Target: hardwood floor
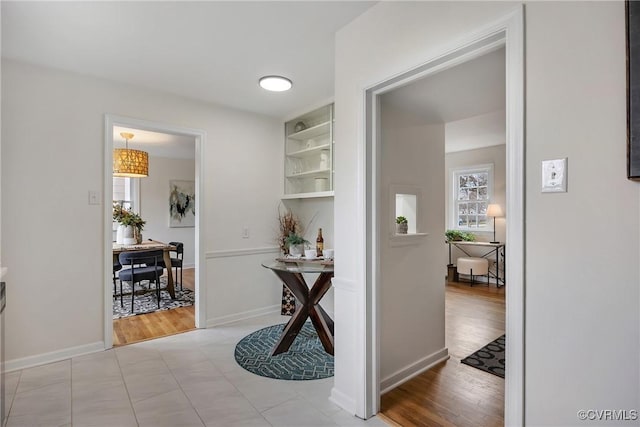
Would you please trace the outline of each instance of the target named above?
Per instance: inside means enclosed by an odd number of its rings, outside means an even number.
[[[161,337],[180,333],[195,329],[195,306],[181,307],[174,309],[145,314],[119,319],[113,320],[113,346],[119,346]],[[195,284],[195,269],[185,269],[183,272],[184,287],[194,290]]]
[[[467,427],[502,426],[504,422],[504,379],[460,363],[461,359],[469,355],[504,333],[505,327],[505,288],[496,289],[494,284],[488,288],[483,285],[470,286],[466,283],[449,283],[446,287],[446,343],[450,355],[450,359],[407,382],[381,397],[381,413],[384,418],[400,426],[446,426]]]

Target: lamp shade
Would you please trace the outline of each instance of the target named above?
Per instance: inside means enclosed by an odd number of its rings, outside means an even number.
[[[130,133],[122,132],[121,135],[126,140],[126,148],[117,148],[113,150],[113,176],[120,177],[148,177],[148,153],[144,151],[132,149],[128,149],[128,140],[134,137],[134,135]]]
[[[503,212],[499,204],[489,204],[487,208],[487,213],[485,214],[489,217],[501,217],[503,216]]]

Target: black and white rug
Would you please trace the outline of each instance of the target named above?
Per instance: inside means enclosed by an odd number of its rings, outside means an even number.
[[[503,378],[505,377],[505,335],[502,336],[493,341],[469,356],[461,360],[461,362],[468,365]]]
[[[161,277],[161,297],[160,308],[158,308],[155,285],[145,281],[135,286],[134,311],[131,310],[131,287],[127,281],[122,283],[123,300],[124,306],[120,306],[120,282],[117,280],[116,293],[113,300],[113,318],[117,319],[142,314],[151,313],[157,311],[166,310],[194,305],[195,299],[195,293],[191,290],[185,287],[181,291],[177,285],[175,290],[176,298],[172,300],[169,294],[166,290],[166,277]]]
[[[242,339],[235,348],[235,358],[238,364],[248,371],[261,376],[277,379],[290,380],[311,380],[332,377],[334,373],[334,357],[325,351],[311,322],[306,322],[288,351],[275,356],[269,356],[272,349],[278,341],[284,328],[285,324],[271,326],[252,333]]]

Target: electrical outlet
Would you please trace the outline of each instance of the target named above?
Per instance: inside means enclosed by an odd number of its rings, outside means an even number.
[[[242,230],[242,238],[244,239],[248,239],[249,237],[249,227],[245,226],[244,226]]]
[[[98,191],[91,190],[90,189],[88,193],[89,197],[89,205],[99,205],[100,203],[100,196]]]

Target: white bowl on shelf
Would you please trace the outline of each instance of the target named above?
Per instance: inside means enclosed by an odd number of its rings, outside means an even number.
[[[304,253],[306,259],[315,259],[316,257],[316,250],[314,249],[310,249],[312,250],[305,250]]]

